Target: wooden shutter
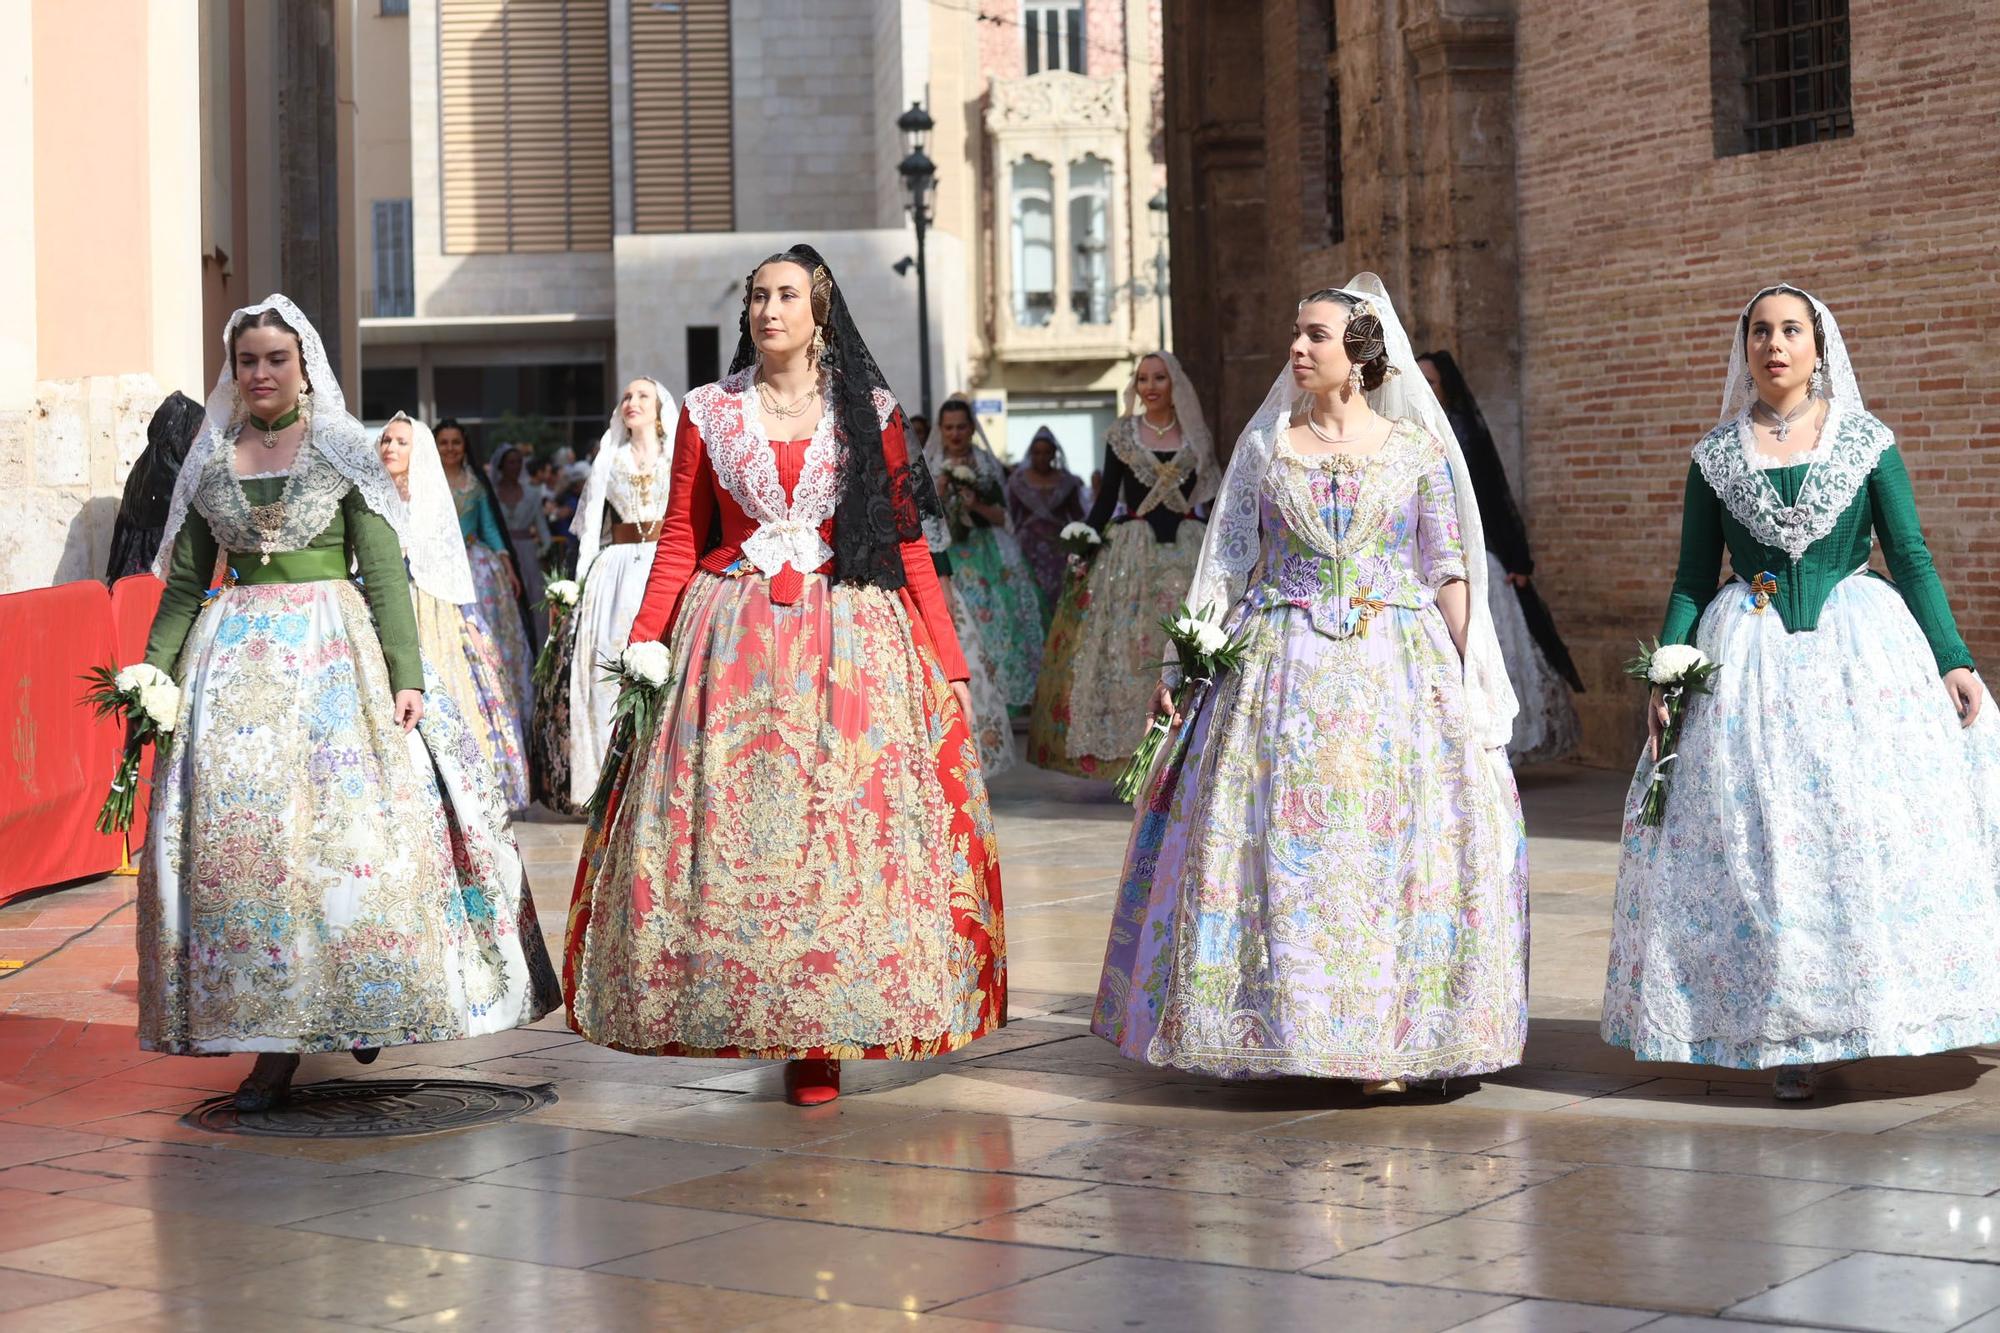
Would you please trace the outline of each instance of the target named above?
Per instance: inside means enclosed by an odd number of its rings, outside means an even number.
[[[729,0],[630,0],[634,226],[638,232],[693,232],[733,230],[732,92]]]
[[[607,250],[612,230],[609,84],[609,16],[607,0],[439,0],[440,144],[445,252],[454,253]]]

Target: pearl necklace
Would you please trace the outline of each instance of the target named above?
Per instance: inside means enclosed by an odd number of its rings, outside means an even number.
[[[1142,414],[1139,419],[1145,428],[1153,432],[1155,438],[1162,439],[1178,427],[1178,417],[1176,412],[1165,426],[1155,426],[1148,417]]]
[[[1321,427],[1314,416],[1309,411],[1305,420],[1310,432],[1322,442],[1331,445],[1337,445],[1351,442],[1355,437],[1351,435],[1344,435],[1336,436]]]

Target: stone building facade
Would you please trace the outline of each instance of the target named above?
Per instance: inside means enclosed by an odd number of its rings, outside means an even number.
[[[9,315],[0,350],[0,594],[103,575],[125,477],[146,443],[146,427],[160,401],[175,389],[202,400],[223,365],[218,330],[230,311],[277,289],[289,292],[313,316],[344,385],[355,384],[354,312],[341,276],[352,262],[352,233],[341,211],[352,160],[348,105],[336,97],[338,79],[351,68],[353,6],[318,0],[278,6],[232,4],[227,0],[158,0],[120,8],[120,22],[105,22],[105,7],[56,0],[0,5],[0,44],[12,56],[0,76],[0,172],[18,189],[0,225],[0,303]]]
[[[1307,288],[1372,267],[1389,282],[1417,344],[1449,346],[1465,366],[1509,465],[1534,541],[1538,579],[1584,672],[1585,758],[1628,764],[1643,726],[1636,691],[1618,672],[1637,638],[1657,630],[1673,571],[1688,448],[1716,420],[1734,318],[1751,291],[1782,278],[1816,290],[1841,319],[1868,404],[1897,432],[1917,485],[1934,556],[1975,654],[2000,653],[2000,469],[1982,452],[2000,438],[2000,251],[1994,247],[2000,174],[2000,7],[1977,0],[1853,0],[1846,8],[1849,119],[1836,138],[1743,152],[1742,2],[1662,0],[1584,8],[1553,0],[1286,0],[1215,4],[1167,0],[1168,161],[1173,192],[1178,336],[1199,381],[1219,395],[1223,435],[1236,431],[1279,367],[1291,300]],[[1344,238],[1330,239],[1328,129],[1337,124]]]

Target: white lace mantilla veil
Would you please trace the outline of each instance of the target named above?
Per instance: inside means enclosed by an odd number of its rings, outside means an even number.
[[[1519,705],[1507,675],[1487,602],[1488,565],[1475,491],[1464,456],[1439,402],[1418,367],[1412,347],[1383,284],[1374,273],[1363,272],[1338,291],[1352,302],[1367,302],[1381,322],[1389,365],[1396,371],[1366,397],[1373,409],[1388,420],[1412,419],[1445,446],[1455,491],[1455,503],[1469,586],[1469,617],[1463,666],[1468,722],[1485,748],[1504,747],[1510,738]],[[1260,492],[1278,441],[1298,418],[1305,402],[1293,385],[1288,358],[1264,400],[1239,437],[1212,510],[1187,605],[1225,616],[1239,599],[1260,551]]]
[[[347,411],[341,387],[333,373],[317,330],[289,298],[275,293],[258,304],[233,311],[222,332],[224,365],[205,406],[205,419],[178,475],[153,572],[166,579],[175,543],[203,474],[217,450],[233,443],[237,423],[230,336],[240,322],[268,310],[275,310],[298,335],[307,383],[311,389],[309,442],[316,454],[355,486],[370,509],[388,521],[406,550],[411,546],[407,507],[381,463],[376,447],[377,436]]]
[[[1721,403],[1719,423],[1730,423],[1748,414],[1756,400],[1756,391],[1749,374],[1743,332],[1744,322],[1758,300],[1773,293],[1788,293],[1806,299],[1818,316],[1823,343],[1821,357],[1826,383],[1825,395],[1834,406],[1859,411],[1866,410],[1845,344],[1833,314],[1816,296],[1788,282],[1781,282],[1758,292],[1746,303],[1738,320],[1731,324],[1731,355]]]
[[[952,394],[944,401],[965,403],[974,427],[973,460],[980,472],[991,477],[1001,488],[1001,508],[1006,509],[1005,495],[1006,471],[993,448],[970,398],[961,394]],[[941,433],[941,405],[924,446],[924,459],[934,485],[944,477],[944,446]],[[949,525],[938,520],[937,525],[944,535],[942,547],[932,533],[932,520],[926,519],[925,531],[934,552],[950,545]],[[1002,531],[1011,531],[1012,524],[1010,515],[1008,520],[999,526]]]
[[[578,561],[573,577],[579,581],[584,579],[602,547],[603,508],[616,460],[630,452],[630,438],[623,421],[622,404],[614,409],[600,442],[580,504],[581,525],[578,534]],[[658,396],[661,427],[660,455],[655,464],[655,475],[671,471],[678,409],[672,396],[662,383],[650,377],[637,377],[646,379]]]
[[[1214,499],[1220,487],[1221,471],[1215,455],[1214,442],[1198,394],[1177,357],[1169,351],[1157,350],[1141,355],[1123,394],[1123,409],[1126,416],[1139,416],[1144,409],[1137,396],[1136,382],[1139,365],[1149,358],[1159,358],[1167,368],[1173,388],[1173,407],[1179,422],[1183,444],[1193,444],[1197,452],[1197,479],[1189,500],[1190,509]]]
[[[478,599],[454,499],[430,427],[399,410],[385,425],[400,421],[410,425],[412,440],[408,469],[409,537],[403,542],[413,582],[425,592],[455,606],[469,605]]]

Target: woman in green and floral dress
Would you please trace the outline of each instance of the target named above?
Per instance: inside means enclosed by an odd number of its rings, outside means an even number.
[[[206,422],[179,475],[156,571],[167,581],[145,660],[177,678],[183,700],[171,747],[158,764],[139,890],[140,1044],[176,1054],[260,1053],[236,1104],[257,1111],[282,1100],[302,1053],[350,1050],[366,1060],[384,1046],[475,1036],[530,1023],[547,1009],[552,975],[539,933],[523,916],[525,881],[518,851],[474,735],[445,692],[428,689],[400,542],[406,511],[365,427],[348,415],[316,332],[290,300],[278,295],[233,315],[224,334],[228,363],[208,403]]]
[[[1697,645],[1718,666],[1710,693],[1690,697],[1672,764],[1654,759],[1661,719],[1657,691],[1648,712],[1654,740],[1638,764],[1626,811],[1601,1033],[1640,1059],[1774,1070],[1774,1094],[1785,1101],[1811,1096],[1818,1064],[1886,1055],[1921,1054],[2000,1041],[2000,726],[1926,547],[1904,459],[1888,426],[1867,411],[1836,320],[1821,302],[1787,283],[1758,292],[1731,327],[1732,356],[1718,425],[1697,442],[1687,474],[1679,562],[1660,642]],[[1638,807],[1657,773],[1671,774],[1661,826],[1642,826]],[[1893,583],[1867,570],[1877,536]],[[1735,577],[1716,590],[1725,549]]]

